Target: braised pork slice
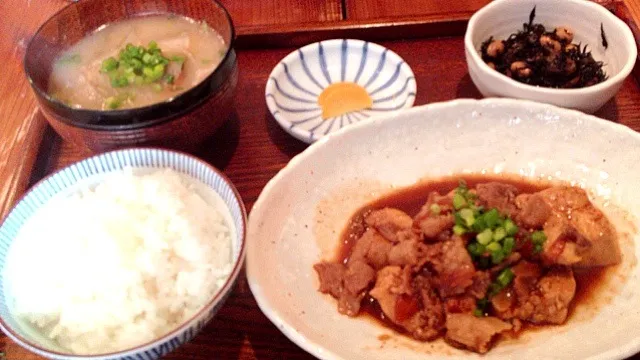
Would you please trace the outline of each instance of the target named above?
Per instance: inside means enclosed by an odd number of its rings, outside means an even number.
[[[532,194],[524,194],[518,195],[515,199],[516,206],[519,210],[517,214],[516,221],[527,228],[533,228],[537,229],[542,228],[549,217],[551,216],[552,210],[551,208],[542,195],[538,193]]]
[[[467,289],[467,293],[477,299],[481,299],[485,297],[488,289],[492,281],[489,273],[485,271],[476,271],[473,276],[472,281],[472,285]]]
[[[447,297],[464,293],[467,288],[473,284],[473,279],[475,272],[475,268],[471,258],[465,246],[464,240],[458,236],[453,236],[450,240],[428,245],[427,263],[433,270],[435,274],[435,278],[434,282],[441,297]]]
[[[379,271],[375,286],[369,293],[373,298],[377,300],[382,310],[389,320],[406,329],[414,338],[422,340],[430,340],[440,335],[444,322],[443,306],[440,299],[430,287],[428,279],[419,276],[412,280],[411,267],[388,266]]]
[[[561,186],[556,186],[544,190],[539,193],[552,210],[553,214],[545,224],[544,229],[547,239],[544,245],[544,255],[556,263],[581,267],[602,266],[617,264],[621,261],[621,254],[617,239],[616,231],[603,213],[592,205],[585,191],[577,187]]]
[[[364,233],[356,242],[349,257],[349,261],[361,260],[367,263],[375,269],[379,269],[387,265],[388,265],[388,256],[393,244],[382,236],[373,228],[369,228]]]
[[[409,240],[407,241],[403,241],[390,248],[388,255],[388,261],[390,265],[405,266],[405,265],[412,266],[417,271],[424,265],[427,260],[427,247],[423,242],[416,240]]]
[[[357,294],[365,290],[368,286],[375,278],[376,275],[375,270],[363,261],[349,261],[343,280],[345,290],[350,293]]]
[[[561,324],[565,322],[568,315],[569,306],[575,295],[576,283],[571,269],[567,267],[554,267],[542,275],[542,270],[537,264],[526,261],[522,261],[512,269],[515,276],[512,287],[498,294],[491,299],[494,310],[497,316],[505,320],[515,318],[528,321],[537,324]]]
[[[418,237],[412,229],[413,219],[403,211],[393,208],[384,208],[382,209],[373,211],[365,217],[365,223],[369,226],[377,230],[383,237],[392,242],[398,242],[404,240],[410,240]]]
[[[535,306],[533,313],[529,318],[529,321],[540,324],[544,323],[561,324],[565,322],[567,318],[570,303],[575,295],[576,284],[572,269],[564,267],[562,268],[556,268],[551,270],[539,280],[538,285],[540,299],[540,303]]]
[[[448,314],[446,320],[446,332],[445,339],[454,346],[463,347],[481,353],[486,353],[490,348],[492,342],[496,335],[511,329],[512,325],[497,318],[493,317],[478,317],[464,313],[458,314]]]
[[[463,294],[447,297],[444,302],[446,314],[457,313],[464,313],[473,314],[477,307],[477,300],[485,298],[486,294],[492,281],[489,272],[485,271],[476,271],[472,278],[473,281],[471,286],[469,286]]]
[[[346,270],[346,266],[341,263],[336,263],[322,262],[314,265],[314,268],[318,274],[320,283],[319,290],[320,292],[332,295],[335,298],[339,298],[343,291],[343,280]]]
[[[489,183],[478,184],[475,190],[479,203],[487,208],[495,208],[503,214],[512,217],[516,214],[517,210],[515,199],[518,192],[517,188],[508,184],[496,182],[487,182]]]
[[[375,280],[376,274],[375,270],[362,260],[351,261],[346,265],[339,263],[329,263],[325,262],[314,265],[314,268],[318,274],[320,282],[319,291],[330,294],[338,300],[338,311],[349,316],[354,316],[359,313],[361,302],[366,293],[365,291],[371,283]]]
[[[423,205],[421,209],[414,219],[414,228],[422,232],[427,240],[435,240],[443,232],[450,230],[454,223],[452,200],[453,192],[443,196],[436,192],[431,192],[428,197],[427,202]],[[434,206],[439,211],[433,211]]]
[[[446,314],[465,313],[472,314],[477,307],[477,299],[470,295],[464,294],[446,298],[444,305]]]

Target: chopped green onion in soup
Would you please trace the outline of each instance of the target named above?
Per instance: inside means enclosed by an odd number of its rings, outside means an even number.
[[[198,84],[213,72],[221,60],[219,53],[226,52],[227,46],[219,34],[205,23],[174,15],[154,15],[127,19],[108,24],[74,44],[54,60],[47,92],[57,99],[65,99],[70,107],[101,110],[108,110],[141,107],[168,100]],[[122,93],[135,94],[134,97],[121,98]],[[201,62],[201,58],[209,60],[206,64]]]

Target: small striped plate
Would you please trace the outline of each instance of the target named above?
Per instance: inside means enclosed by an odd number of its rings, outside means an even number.
[[[377,44],[354,39],[334,39],[311,44],[303,47],[291,53],[278,63],[271,73],[266,86],[265,95],[269,110],[281,127],[291,135],[304,142],[311,143],[326,135],[350,124],[358,122],[374,115],[412,107],[417,92],[414,74],[408,64],[394,52]],[[321,117],[322,111],[317,98],[330,85],[339,82],[348,82],[357,84],[364,88],[373,101],[373,107],[325,119]]]

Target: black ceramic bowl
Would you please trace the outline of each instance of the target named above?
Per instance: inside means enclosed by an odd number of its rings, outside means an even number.
[[[134,145],[156,145],[190,150],[195,148],[214,133],[233,111],[233,102],[238,74],[236,56],[233,49],[234,31],[232,20],[224,7],[214,0],[81,0],[62,9],[43,24],[30,41],[24,59],[25,73],[35,93],[42,112],[55,131],[67,141],[99,151]],[[182,15],[200,21],[204,21],[212,28],[218,32],[229,47],[222,61],[210,75],[194,87],[170,100],[138,108],[106,111],[73,108],[55,99],[46,92],[54,58],[102,25],[131,17],[167,13]]]

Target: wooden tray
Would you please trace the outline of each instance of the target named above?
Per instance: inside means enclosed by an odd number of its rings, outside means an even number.
[[[292,138],[279,127],[268,112],[264,99],[264,89],[268,75],[278,61],[300,44],[335,37],[353,37],[375,40],[402,56],[414,70],[418,89],[415,105],[461,98],[482,98],[467,74],[462,36],[470,13],[457,13],[445,18],[431,15],[420,18],[401,15],[391,18],[361,19],[312,23],[301,29],[298,24],[247,26],[238,32],[238,60],[240,72],[235,114],[198,155],[224,171],[237,187],[248,209],[252,207],[262,188],[291,158],[305,149],[307,145]],[[246,277],[242,274],[234,291],[213,322],[190,343],[167,357],[167,359],[305,359],[313,358],[288,340],[260,311],[247,285]],[[24,143],[23,166],[16,167],[10,179],[13,186],[4,204],[12,204],[26,188],[53,171],[91,155],[89,151],[75,147],[63,141],[47,126],[39,112],[35,112],[25,120],[31,128]],[[640,131],[640,87],[637,76],[639,71],[625,81],[620,93],[595,115],[623,124]],[[24,350],[2,335],[0,339],[0,349],[8,360],[32,360],[41,358]],[[623,1],[608,1],[604,4],[638,31],[631,15],[640,5],[627,6]]]

